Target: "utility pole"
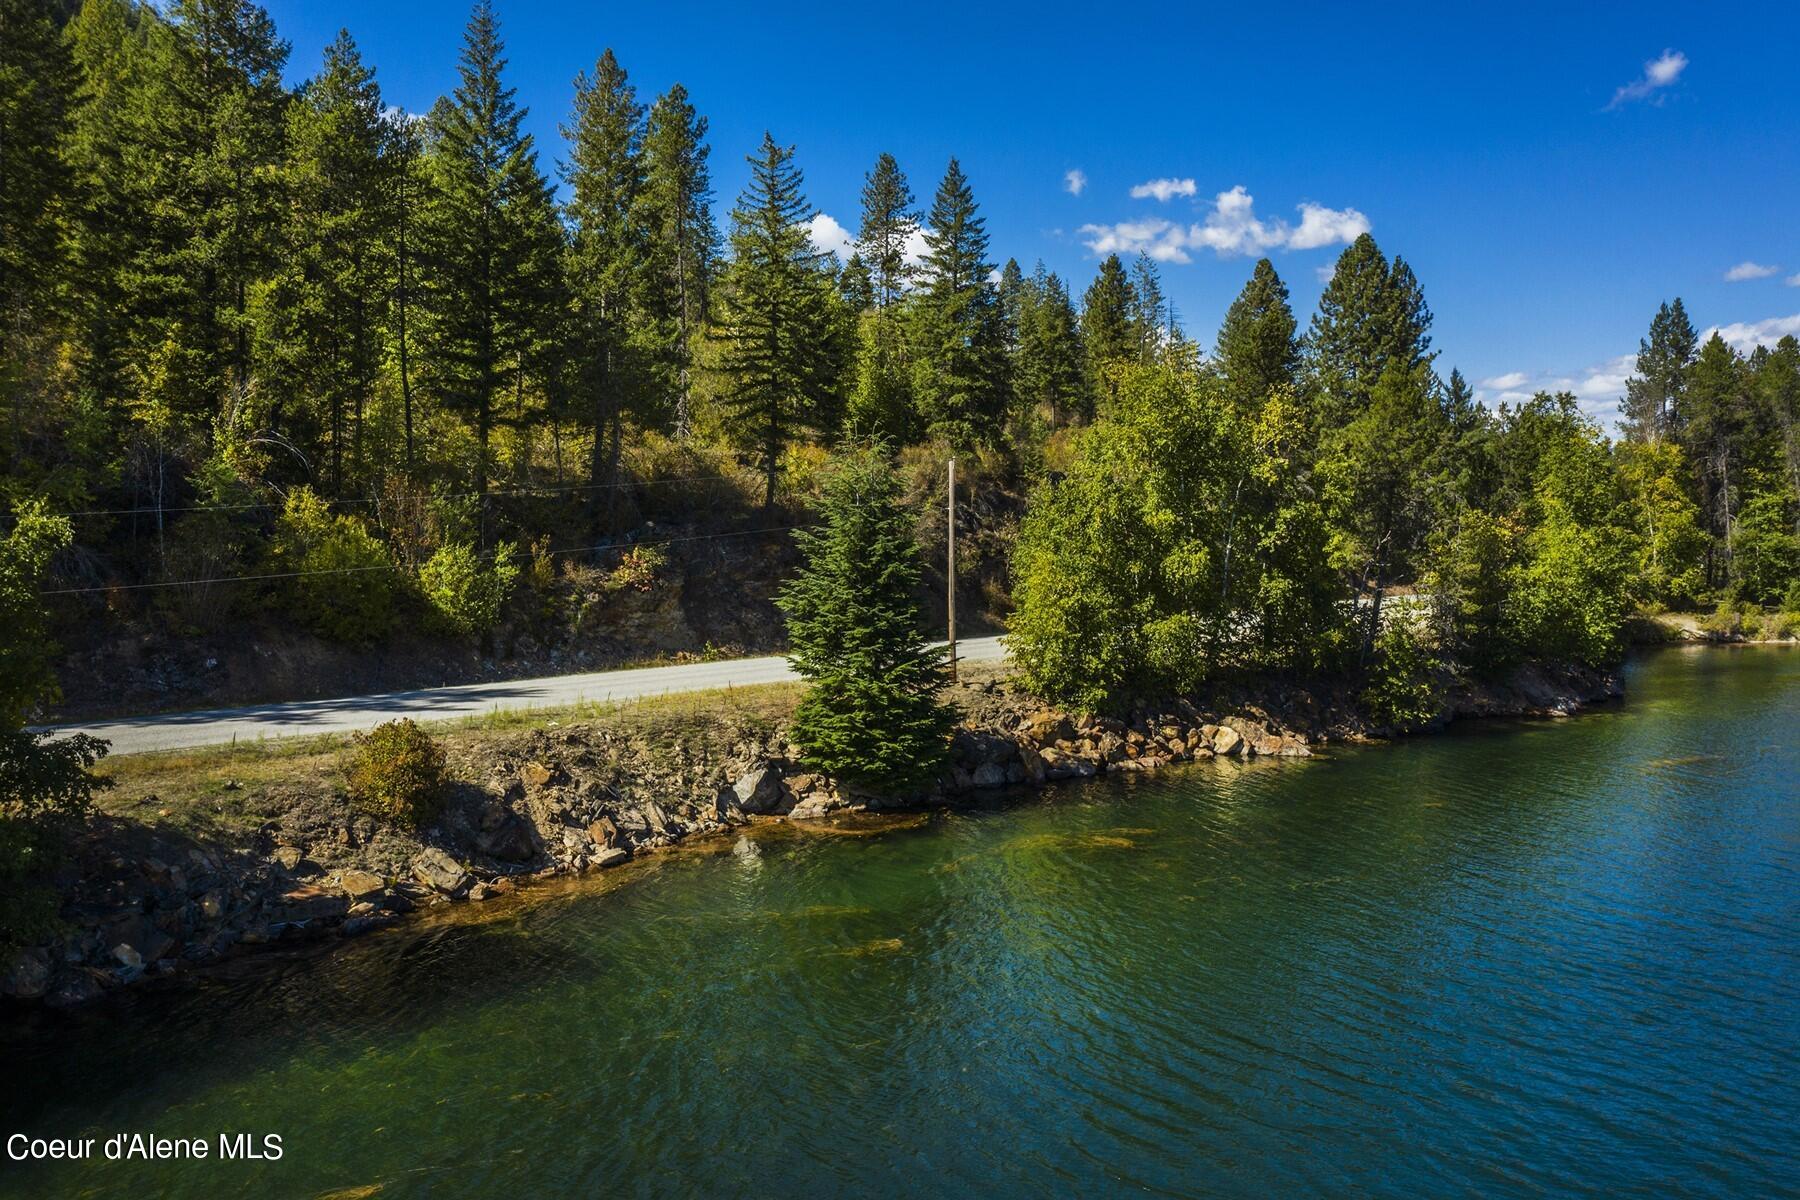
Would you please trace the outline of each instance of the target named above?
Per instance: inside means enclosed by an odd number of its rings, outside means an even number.
[[[955,461],[953,457],[949,460],[948,473],[947,531],[947,606],[950,679],[952,683],[957,682],[956,625],[956,504]]]

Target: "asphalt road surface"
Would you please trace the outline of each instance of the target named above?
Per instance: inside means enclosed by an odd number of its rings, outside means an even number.
[[[56,732],[84,732],[110,740],[113,754],[130,754],[272,738],[356,731],[402,716],[421,721],[437,721],[507,710],[566,707],[581,702],[623,701],[642,697],[789,681],[795,678],[784,657],[772,656],[453,686],[375,695],[188,712],[50,727]],[[986,662],[1005,658],[998,636],[959,641],[959,661]]]

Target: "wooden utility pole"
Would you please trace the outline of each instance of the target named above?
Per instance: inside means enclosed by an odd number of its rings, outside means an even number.
[[[947,613],[950,678],[952,683],[957,682],[956,625],[956,506],[955,460],[951,457],[948,468],[947,539]]]

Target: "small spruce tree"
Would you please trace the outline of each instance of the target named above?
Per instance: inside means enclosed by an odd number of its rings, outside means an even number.
[[[918,633],[920,562],[911,515],[901,501],[901,483],[880,448],[864,447],[846,451],[828,480],[819,507],[822,527],[796,534],[806,564],[781,595],[791,645],[790,662],[810,686],[795,715],[792,732],[808,764],[853,785],[878,791],[899,791],[931,781],[944,767],[954,711],[937,698],[945,682],[944,650],[925,644]]]

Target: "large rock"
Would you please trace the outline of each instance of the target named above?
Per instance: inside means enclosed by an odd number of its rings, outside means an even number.
[[[329,920],[344,916],[350,907],[349,899],[341,890],[307,885],[288,889],[277,898],[272,915],[273,919],[280,922],[305,924],[317,920]]]
[[[1211,748],[1216,755],[1225,756],[1242,753],[1245,748],[1244,738],[1235,730],[1229,727],[1220,727],[1212,735]]]
[[[715,798],[714,805],[714,818],[721,823],[731,825],[739,825],[748,823],[748,818],[738,801],[736,791],[730,787],[722,787]]]
[[[525,763],[520,773],[521,782],[529,789],[536,790],[544,787],[550,783],[556,774],[553,768],[535,761]]]
[[[360,900],[379,892],[385,887],[385,881],[382,876],[369,871],[357,869],[344,870],[341,879],[341,885],[346,893],[354,899]]]
[[[472,884],[473,878],[457,861],[444,851],[435,847],[429,847],[413,859],[411,866],[414,876],[421,883],[439,893],[451,896],[463,895]]]
[[[779,771],[770,764],[762,764],[745,773],[732,785],[738,805],[745,813],[762,814],[775,811],[782,801],[781,775]]]
[[[1019,732],[1040,746],[1048,746],[1073,737],[1073,727],[1065,714],[1049,709],[1043,709],[1026,716]]]
[[[15,957],[4,975],[0,977],[0,994],[26,999],[35,999],[43,996],[49,988],[51,973],[48,955],[40,948],[22,952]]]
[[[595,867],[606,868],[620,865],[629,859],[630,855],[628,851],[621,847],[606,847],[598,850],[590,861]]]
[[[508,813],[495,827],[480,835],[477,843],[483,852],[493,858],[507,862],[526,862],[536,857],[537,849],[529,825],[516,814]]]
[[[971,773],[971,785],[976,788],[985,789],[1003,786],[1007,783],[1006,769],[996,762],[987,762],[979,765]]]

